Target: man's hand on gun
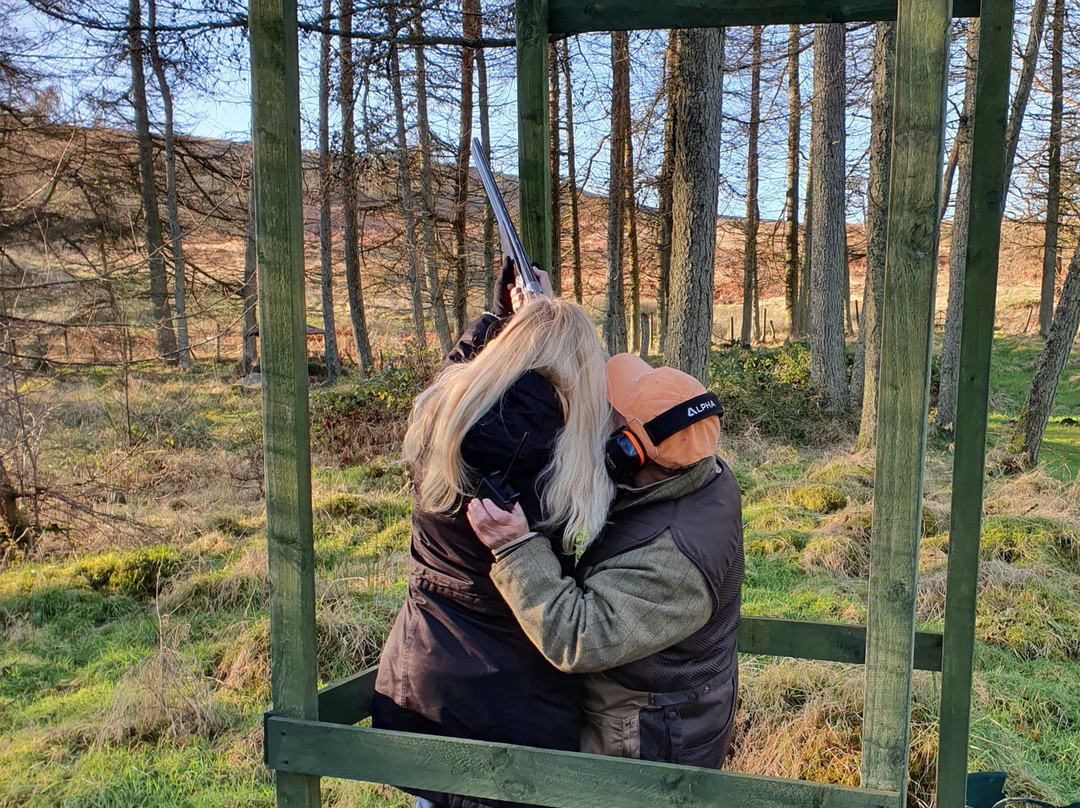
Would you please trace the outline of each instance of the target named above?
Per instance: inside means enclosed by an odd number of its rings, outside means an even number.
[[[505,317],[520,310],[528,300],[538,296],[524,291],[516,284],[517,277],[514,259],[508,256],[504,258],[499,281],[499,294],[492,312],[501,317]],[[534,262],[532,266],[545,295],[549,297],[554,297],[554,292],[548,274]]]
[[[512,305],[512,308],[515,313],[521,309],[528,301],[541,296],[540,294],[526,292],[516,285],[511,285],[510,293]],[[548,274],[533,262],[532,267],[543,290],[543,296],[550,298],[554,297],[553,289]],[[514,259],[509,259],[512,264]]]
[[[515,503],[512,511],[506,511],[496,505],[492,500],[475,498],[469,501],[467,508],[468,521],[483,544],[493,551],[522,537],[529,533],[529,524],[519,503]]]

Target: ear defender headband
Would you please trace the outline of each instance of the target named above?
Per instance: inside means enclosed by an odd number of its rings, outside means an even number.
[[[714,393],[707,392],[666,410],[642,426],[654,447],[678,432],[709,417],[720,417],[724,411]],[[611,434],[604,446],[605,462],[610,476],[616,481],[624,480],[643,468],[648,459],[646,450],[638,438],[627,425]]]

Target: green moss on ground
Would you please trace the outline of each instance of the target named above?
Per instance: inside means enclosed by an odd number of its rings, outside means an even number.
[[[813,484],[799,487],[793,490],[790,495],[790,501],[812,513],[823,514],[831,513],[846,507],[848,501],[846,495],[838,489],[832,486],[820,484]]]
[[[0,808],[58,806],[271,806],[274,791],[260,758],[260,716],[269,698],[268,578],[258,482],[261,465],[258,396],[206,375],[149,374],[129,389],[135,432],[126,434],[121,378],[106,371],[88,379],[71,379],[55,432],[47,435],[46,469],[92,468],[105,482],[100,503],[148,524],[168,541],[130,534],[89,536],[77,559],[65,545],[0,571]],[[970,767],[1009,769],[1012,791],[1064,803],[1080,797],[1080,688],[1080,528],[1071,481],[1080,465],[1080,429],[1061,427],[1046,448],[1050,475],[991,478],[983,543]],[[721,351],[715,354],[709,382],[728,410],[721,447],[744,489],[746,568],[742,608],[748,614],[820,621],[865,623],[873,475],[872,457],[848,454],[849,425],[823,418],[808,384],[808,363],[801,345],[761,352]],[[318,674],[324,683],[373,663],[404,597],[410,522],[410,472],[384,443],[393,439],[420,376],[399,367],[361,385],[344,384],[313,395],[316,429],[314,485]],[[735,769],[840,782],[857,781],[861,723],[862,668],[801,661],[745,659]],[[919,626],[939,628],[948,545],[947,476],[951,447],[943,439],[931,445],[920,564]],[[911,759],[914,804],[925,804],[933,785],[939,677],[916,676]],[[994,349],[993,433],[1000,438],[1007,414],[1018,411],[1036,351],[1035,340],[998,339]],[[406,808],[413,800],[390,788],[327,780],[325,805]],[[1080,394],[1062,387],[1065,410]],[[144,448],[127,461],[132,439]]]

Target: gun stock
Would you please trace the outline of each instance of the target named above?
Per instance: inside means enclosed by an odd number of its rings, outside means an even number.
[[[482,144],[479,139],[473,139],[473,149],[476,163],[486,194],[494,212],[498,226],[503,255],[511,257],[514,261],[519,287],[525,292],[544,294],[530,260],[527,255],[516,230],[510,218],[509,212],[496,184]]]

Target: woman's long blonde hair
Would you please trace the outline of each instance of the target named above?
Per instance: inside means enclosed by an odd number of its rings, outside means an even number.
[[[404,456],[420,472],[416,504],[430,512],[448,512],[475,491],[475,472],[461,458],[461,444],[468,430],[499,400],[523,373],[534,369],[554,386],[562,406],[564,425],[557,438],[551,462],[542,472],[544,523],[532,527],[542,530],[565,524],[562,542],[567,551],[595,536],[603,524],[614,490],[605,469],[602,446],[610,430],[610,408],[606,401],[605,355],[592,324],[580,306],[558,299],[538,298],[527,303],[501,332],[471,361],[446,368],[415,401],[404,442]]]

